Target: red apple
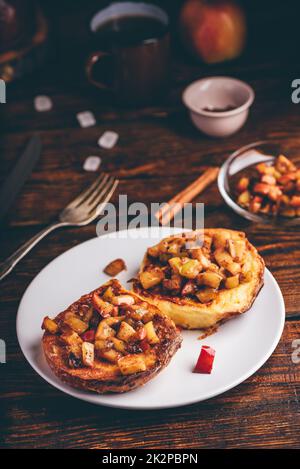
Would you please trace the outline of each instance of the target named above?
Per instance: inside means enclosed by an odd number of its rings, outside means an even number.
[[[246,35],[246,24],[244,12],[233,0],[187,0],[183,6],[180,15],[180,29],[183,41],[189,51],[207,63],[215,63],[236,58],[240,55],[244,47]]]

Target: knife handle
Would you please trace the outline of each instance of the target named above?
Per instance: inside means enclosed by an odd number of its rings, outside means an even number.
[[[51,232],[56,229],[63,226],[67,226],[67,223],[61,222],[54,222],[39,232],[27,241],[10,256],[7,259],[0,263],[0,281],[6,277],[13,269],[17,264],[36,244]]]

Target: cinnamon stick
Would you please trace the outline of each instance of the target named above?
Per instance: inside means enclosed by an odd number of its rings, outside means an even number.
[[[191,184],[175,196],[154,215],[159,220],[162,225],[169,223],[181,209],[185,203],[191,202],[194,198],[202,192],[211,184],[217,179],[219,168],[215,167],[210,167],[199,177]]]

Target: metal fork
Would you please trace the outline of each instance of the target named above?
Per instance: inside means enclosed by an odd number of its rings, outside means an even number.
[[[58,228],[68,226],[83,226],[88,224],[95,220],[100,214],[103,208],[110,200],[119,182],[118,180],[113,177],[103,173],[94,181],[94,183],[80,194],[64,208],[58,216],[57,220],[42,230],[25,243],[4,261],[0,265],[0,281],[11,272],[18,262],[41,240],[52,231]]]

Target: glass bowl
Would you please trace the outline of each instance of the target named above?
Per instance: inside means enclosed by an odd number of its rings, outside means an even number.
[[[242,147],[231,154],[221,167],[218,178],[218,188],[226,204],[231,208],[239,215],[252,222],[277,225],[283,225],[287,226],[300,225],[300,216],[290,218],[280,215],[276,216],[258,213],[253,213],[242,207],[235,201],[234,185],[239,177],[239,173],[245,171],[245,169],[249,170],[257,164],[262,162],[271,163],[278,155],[282,154],[294,162],[296,166],[300,168],[300,148],[290,147],[284,146],[283,144],[266,141],[258,141]]]

